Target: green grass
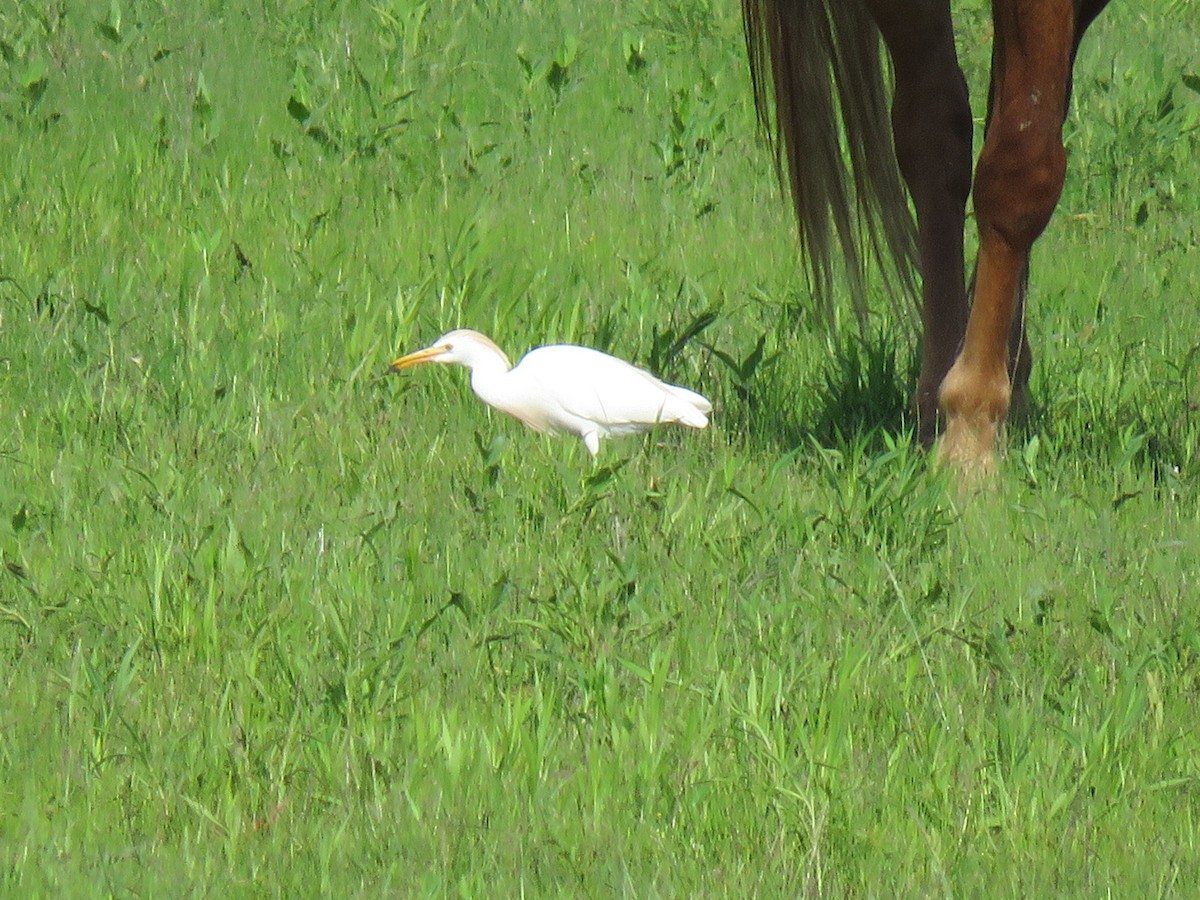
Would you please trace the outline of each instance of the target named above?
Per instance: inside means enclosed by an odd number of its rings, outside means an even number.
[[[1032,308],[1036,405],[1030,424],[1011,429],[997,489],[966,503],[911,445],[905,409],[914,359],[908,327],[881,312],[866,338],[825,332],[806,301],[787,214],[753,123],[736,4],[672,3],[166,3],[120,0],[110,5],[17,2],[0,22],[0,557],[0,893],[6,896],[167,895],[922,895],[1189,896],[1200,877],[1198,384],[1200,36],[1179,2],[1113,5],[1082,50],[1067,133],[1072,173],[1058,214],[1036,252]],[[514,356],[537,343],[565,339],[611,350],[703,391],[718,404],[712,429],[607,444],[595,466],[575,440],[541,438],[478,404],[458,370],[383,375],[390,359],[460,325],[488,331]],[[986,3],[964,3],[959,38],[976,99],[982,96],[989,43]]]

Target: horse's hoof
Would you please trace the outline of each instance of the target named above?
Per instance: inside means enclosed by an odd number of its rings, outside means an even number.
[[[996,457],[997,427],[995,423],[978,421],[973,423],[960,420],[951,420],[937,446],[937,456],[939,463],[952,471],[961,489],[971,491],[989,486],[995,481],[997,470]]]

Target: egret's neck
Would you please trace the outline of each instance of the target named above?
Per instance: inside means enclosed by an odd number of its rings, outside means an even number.
[[[509,366],[507,359],[500,356],[489,354],[472,359],[469,364],[471,385],[473,390],[482,401],[494,407],[503,407],[507,392],[507,377]]]

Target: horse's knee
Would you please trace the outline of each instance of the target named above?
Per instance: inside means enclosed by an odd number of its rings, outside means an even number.
[[[976,216],[981,230],[994,230],[1014,248],[1028,249],[1048,224],[1061,194],[1066,172],[1066,158],[1061,137],[1061,113],[1039,100],[1035,91],[1021,104],[1014,103],[996,114],[990,126],[976,170],[974,193]]]

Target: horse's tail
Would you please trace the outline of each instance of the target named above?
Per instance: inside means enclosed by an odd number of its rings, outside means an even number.
[[[742,0],[754,99],[759,119],[771,139],[777,171],[790,190],[798,223],[800,243],[815,296],[827,314],[831,309],[834,237],[845,261],[855,310],[862,324],[866,310],[866,265],[872,256],[880,262],[890,297],[915,296],[916,245],[914,224],[895,159],[877,29],[860,0]]]

